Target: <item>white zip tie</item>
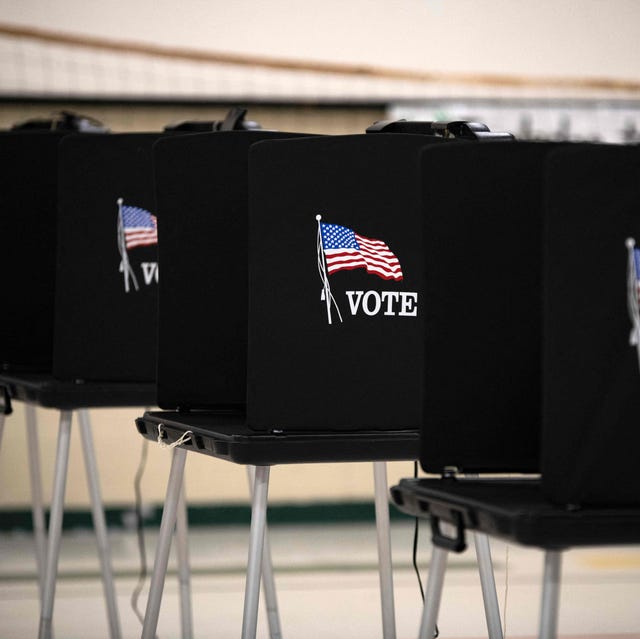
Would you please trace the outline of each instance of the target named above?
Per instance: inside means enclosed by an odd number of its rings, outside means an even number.
[[[157,441],[158,445],[162,448],[168,449],[172,449],[182,444],[191,439],[193,434],[190,430],[185,432],[179,439],[172,443],[168,444],[164,442],[163,436],[165,433],[163,429],[163,424],[158,424],[158,436]]]

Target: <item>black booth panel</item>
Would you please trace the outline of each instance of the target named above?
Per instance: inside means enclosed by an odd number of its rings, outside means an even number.
[[[0,369],[7,371],[50,371],[52,363],[52,347],[55,271],[58,144],[65,134],[50,132],[7,132],[0,135],[0,270],[2,274],[2,290],[3,302],[0,314]]]
[[[290,137],[296,134],[262,131],[242,132],[234,131],[180,136],[159,140],[154,147],[154,164],[159,224],[159,255],[162,273],[159,285],[158,403],[163,408],[204,408],[246,403],[247,313],[247,156],[250,145],[260,140]]]
[[[421,463],[428,472],[440,472],[448,465],[469,472],[537,471],[539,467],[539,447],[541,411],[541,241],[543,218],[543,180],[545,160],[553,144],[516,142],[432,148],[423,152],[422,170],[424,193],[426,291],[425,298],[425,410],[421,438]]]
[[[60,146],[58,251],[53,373],[58,379],[74,379],[141,382],[155,380],[157,328],[157,243],[121,248],[118,229],[119,210],[118,199],[124,206],[141,208],[143,216],[155,215],[151,149],[160,134],[69,135]],[[122,265],[121,250],[125,253],[132,272],[127,279]]]
[[[627,306],[627,258],[626,239],[632,236],[640,245],[640,147],[593,146],[555,152],[548,167],[545,288],[545,361],[543,453],[542,469],[544,493],[555,502],[577,504],[640,504],[640,474],[638,470],[638,451],[640,447],[640,377],[636,347],[630,344],[631,323]]]
[[[250,149],[250,216],[248,422],[252,428],[294,430],[323,428],[335,430],[417,428],[420,422],[420,392],[422,384],[422,355],[423,279],[419,168],[419,152],[425,145],[442,143],[441,139],[417,135],[362,135],[259,143]],[[331,324],[327,307],[324,284],[318,268],[318,225],[316,216],[322,215],[321,222],[346,227],[360,236],[384,242],[400,263],[403,280],[384,279],[361,268],[337,271],[327,277],[335,303],[330,305]]]

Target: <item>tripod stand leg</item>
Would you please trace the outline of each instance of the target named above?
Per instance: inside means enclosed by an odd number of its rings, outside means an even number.
[[[489,639],[503,639],[503,634],[496,588],[489,540],[488,536],[477,532],[474,536],[474,541],[480,576],[484,607]],[[466,476],[477,480],[478,474],[467,474]]]
[[[271,551],[269,539],[268,527],[265,524],[264,543],[262,561],[262,587],[264,595],[268,622],[270,639],[282,639],[282,633],[280,623],[276,589],[271,556]],[[255,467],[247,466],[247,471],[251,494],[253,494]]]
[[[87,409],[80,409],[78,414],[87,481],[91,502],[93,523],[95,532],[101,569],[104,593],[107,609],[107,613],[111,639],[117,639],[121,638],[121,633],[111,561],[111,556],[103,504],[102,500],[90,421]]]
[[[562,551],[545,551],[542,599],[539,636],[540,639],[556,639],[557,633],[560,592]]]
[[[440,605],[445,573],[448,557],[448,551],[437,546],[433,546],[431,561],[429,567],[428,580],[425,595],[425,601],[419,634],[419,639],[434,639]]]
[[[32,502],[32,518],[36,551],[36,562],[38,575],[41,604],[43,599],[46,556],[46,531],[42,492],[41,470],[36,421],[36,407],[30,404],[25,404],[25,410],[30,478]]]
[[[250,538],[242,629],[241,639],[255,639],[257,627],[262,557],[263,556],[268,496],[269,474],[270,466],[257,466],[255,472],[255,478],[253,490]]]
[[[163,590],[172,538],[176,522],[177,510],[181,492],[187,451],[179,446],[173,449],[171,466],[157,546],[143,626],[142,639],[155,639]]]
[[[182,639],[192,639],[193,635],[193,622],[191,596],[190,573],[190,567],[188,547],[188,517],[184,486],[183,482],[178,505],[176,527],[176,547],[178,563],[178,570],[180,597]]]
[[[379,571],[382,612],[383,634],[383,639],[395,639],[396,635],[395,618],[395,611],[390,530],[390,521],[389,516],[387,471],[386,462],[373,462],[374,474],[375,504]]]
[[[0,411],[0,449],[1,451],[1,447],[4,430],[5,416],[4,412]]]
[[[46,557],[46,564],[39,629],[39,639],[50,639],[52,635],[52,622],[57,572],[61,539],[67,473],[70,442],[72,412],[64,409],[60,414],[60,421],[53,486],[47,550]]]
[[[480,533],[474,533],[475,546],[478,563],[489,639],[502,639],[503,635],[493,569],[489,540],[488,536]]]

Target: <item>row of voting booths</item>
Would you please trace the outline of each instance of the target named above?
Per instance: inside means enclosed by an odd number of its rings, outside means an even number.
[[[180,547],[182,636],[191,636],[187,533],[182,478],[189,451],[251,467],[252,517],[241,637],[255,637],[262,578],[270,637],[282,636],[266,524],[270,467],[286,463],[373,461],[383,637],[396,637],[388,498],[407,514],[430,521],[434,549],[422,620],[416,619],[416,632],[424,639],[434,636],[448,552],[464,551],[467,530],[474,531],[489,637],[503,637],[488,544],[490,535],[546,550],[540,636],[556,636],[561,552],[574,546],[639,543],[640,481],[636,468],[639,431],[640,258],[634,243],[640,240],[640,149],[630,146],[519,141],[474,122],[377,122],[366,132],[339,137],[265,131],[236,108],[221,122],[187,123],[157,133],[113,134],[84,119],[68,117],[46,131],[25,127],[0,134],[3,179],[0,245],[6,305],[0,320],[0,391],[5,416],[15,400],[60,410],[60,428],[49,530],[40,540],[41,637],[51,637],[71,416],[79,413],[105,591],[110,637],[121,636],[87,409],[102,406],[139,406],[137,423],[113,425],[174,449],[142,636],[155,637],[173,532]],[[407,478],[388,490],[385,461],[418,460],[430,477]]]

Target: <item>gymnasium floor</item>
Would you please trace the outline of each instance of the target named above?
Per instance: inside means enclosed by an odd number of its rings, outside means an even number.
[[[361,524],[277,526],[270,529],[283,635],[287,639],[379,639],[381,635],[375,532],[373,525]],[[560,636],[616,639],[640,637],[640,547],[573,551],[565,554],[560,620]],[[248,530],[235,527],[193,528],[189,535],[195,637],[237,638],[240,634]],[[105,639],[108,635],[92,532],[78,531],[64,534],[53,622],[56,639]],[[38,598],[31,536],[25,533],[0,534],[0,636],[4,639],[32,638],[37,634]],[[503,617],[506,599],[506,637],[532,637],[537,631],[542,553],[492,541],[492,548],[498,592]],[[452,559],[446,580],[439,625],[441,638],[472,638],[486,636],[475,556],[472,549]],[[397,639],[409,639],[417,635],[421,605],[416,576],[411,566],[412,524],[393,522],[392,530],[397,628]],[[141,626],[128,601],[137,581],[139,562],[136,538],[132,532],[114,531],[111,535],[114,566],[123,637],[139,637]],[[174,571],[166,583],[158,635],[159,639],[181,637],[176,577]],[[422,525],[419,559],[425,577],[429,557],[428,528]],[[147,552],[152,562],[154,541],[153,531],[147,531]],[[258,637],[268,638],[265,618],[259,619]]]

